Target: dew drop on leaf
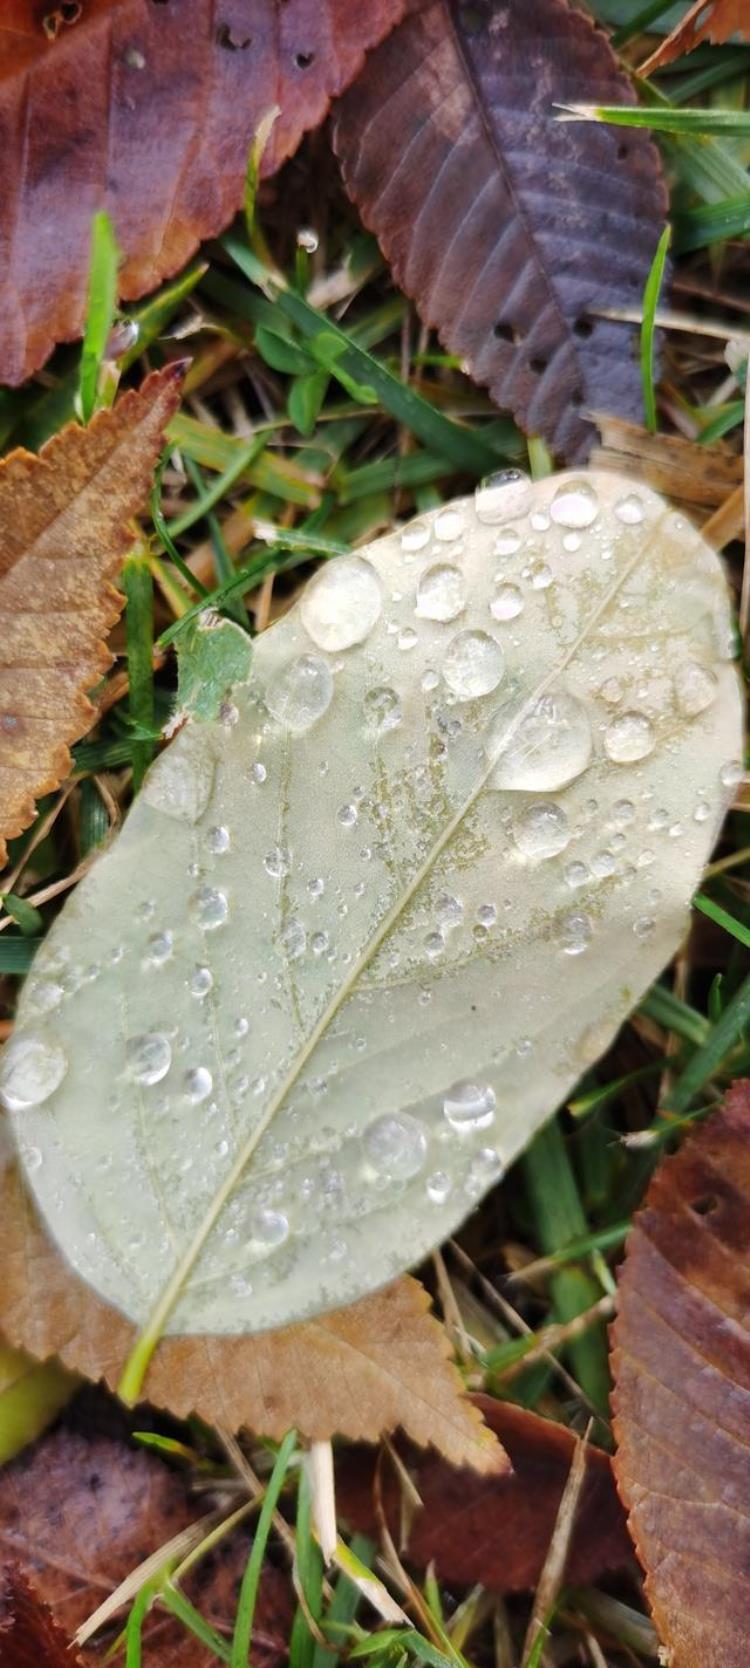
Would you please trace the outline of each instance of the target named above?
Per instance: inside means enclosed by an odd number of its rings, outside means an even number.
[[[655,740],[653,728],[649,720],[645,715],[633,711],[623,714],[612,722],[605,731],[603,740],[606,753],[614,763],[628,763],[638,761],[646,757],[653,751]]]
[[[584,952],[590,943],[593,932],[592,924],[588,916],[582,913],[574,913],[565,917],[561,924],[559,942],[564,953],[570,956],[576,956]]]
[[[153,1086],[162,1080],[167,1074],[171,1066],[172,1054],[170,1041],[164,1033],[152,1032],[135,1035],[127,1040],[125,1047],[127,1075],[135,1082],[144,1086]]]
[[[466,606],[466,585],[463,573],[453,564],[438,564],[426,570],[419,581],[416,600],[416,613],[422,617],[447,623],[459,616]]]
[[[674,678],[675,695],[678,707],[686,716],[696,716],[710,706],[716,697],[718,690],[717,679],[711,671],[697,662],[690,661],[683,664],[677,671]]]
[[[278,671],[270,681],[265,694],[266,705],[273,716],[291,732],[300,734],[313,726],[329,707],[333,694],[333,678],[329,664],[318,655],[304,654],[296,657]],[[265,770],[262,778],[256,777],[256,781],[265,779]]]
[[[520,816],[514,826],[514,836],[521,853],[532,859],[548,859],[565,849],[571,839],[568,820],[562,808],[551,802],[539,802],[528,807]]]
[[[454,637],[448,647],[443,660],[443,677],[448,686],[460,700],[471,700],[485,695],[497,688],[502,679],[504,668],[504,655],[496,639],[486,632],[466,630]]]
[[[303,625],[315,644],[326,651],[341,651],[364,641],[373,629],[381,613],[382,601],[380,584],[372,565],[359,557],[339,559],[323,567],[307,586],[300,601],[300,614]]]
[[[456,509],[445,509],[438,514],[433,524],[434,535],[440,542],[452,542],[458,539],[464,530],[463,516]]]
[[[402,721],[403,715],[402,704],[396,691],[387,686],[371,688],[364,695],[363,706],[368,726],[376,733],[383,734],[398,727]]]
[[[62,1083],[68,1068],[67,1056],[61,1046],[42,1036],[28,1032],[11,1038],[4,1050],[0,1070],[0,1099],[9,1111],[18,1112],[45,1102]]]
[[[501,714],[490,728],[488,745],[496,760],[490,781],[490,787],[535,791],[548,791],[562,788],[580,776],[589,764],[592,753],[591,727],[586,709],[580,701],[561,690],[551,692],[539,698],[515,725],[509,717]]]
[[[614,513],[624,525],[636,525],[642,522],[644,518],[644,509],[643,500],[636,494],[629,494],[615,502]]]
[[[165,751],[147,773],[142,790],[142,797],[155,809],[170,817],[194,824],[205,810],[211,795],[215,771],[214,759],[205,738],[189,724],[181,733],[176,743]]]
[[[524,601],[522,593],[518,587],[510,583],[502,583],[490,602],[490,612],[495,619],[501,621],[508,621],[517,617],[523,611]]]
[[[492,474],[484,479],[475,491],[475,511],[480,522],[494,524],[525,513],[532,500],[533,488],[528,475],[518,469],[509,469]]]
[[[208,1098],[213,1088],[213,1080],[210,1072],[205,1066],[198,1066],[187,1071],[183,1079],[185,1092],[189,1100],[194,1104],[198,1104]]]
[[[469,1133],[490,1127],[494,1120],[496,1097],[490,1084],[464,1079],[453,1084],[444,1097],[443,1104],[444,1115],[451,1128],[460,1133]]]
[[[228,895],[219,889],[208,886],[200,888],[193,901],[194,916],[199,926],[205,931],[213,931],[225,924],[229,914]]]
[[[387,1115],[374,1120],[364,1131],[363,1144],[367,1158],[377,1174],[391,1180],[406,1180],[418,1173],[423,1167],[427,1148],[427,1138],[423,1127],[416,1118],[406,1112],[396,1115]]]
[[[554,496],[550,508],[550,513],[554,522],[560,526],[576,530],[589,527],[595,520],[599,512],[599,500],[594,488],[586,481],[581,479],[567,482]]]

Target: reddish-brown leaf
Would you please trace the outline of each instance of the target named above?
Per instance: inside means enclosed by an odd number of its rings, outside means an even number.
[[[81,1668],[82,1660],[79,1653],[70,1648],[69,1640],[54,1619],[47,1605],[32,1588],[16,1564],[0,1565],[0,1662],[3,1668]]]
[[[49,1607],[57,1627],[67,1639],[139,1563],[212,1508],[211,1497],[191,1500],[185,1479],[152,1454],[107,1436],[90,1439],[64,1428],[42,1439],[32,1450],[0,1472],[0,1561],[13,1561]],[[248,1554],[250,1533],[240,1528],[199,1561],[185,1585],[186,1594],[218,1632],[230,1633],[235,1613],[237,1589]],[[255,1619],[252,1659],[257,1668],[275,1668],[286,1656],[294,1604],[290,1584],[282,1572],[266,1562]],[[149,1668],[215,1668],[215,1657],[173,1620],[155,1609],[143,1629]],[[0,1618],[0,1663],[6,1668],[5,1645]],[[44,1657],[28,1659],[29,1668],[48,1668]],[[62,1668],[64,1657],[50,1657],[49,1668]],[[19,1657],[18,1668],[28,1668],[23,1657]],[[11,1656],[7,1668],[17,1667]],[[76,1668],[71,1654],[69,1668]]]
[[[140,390],[127,392],[111,410],[101,411],[85,429],[71,422],[35,456],[19,448],[0,463],[0,868],[5,860],[5,840],[20,833],[33,819],[35,798],[56,788],[70,768],[69,744],[90,728],[94,710],[86,694],[112,662],[104,640],[124,604],[112,583],[134,538],[129,523],[142,506],[163,444],[164,429],[179,401],[182,368],[174,365],[149,377]]]
[[[585,455],[594,437],[585,410],[606,410],[639,420],[642,414],[640,376],[632,351],[632,327],[595,316],[600,310],[638,305],[665,214],[666,196],[656,151],[647,135],[594,124],[561,124],[553,106],[585,100],[606,104],[629,102],[633,97],[602,32],[560,0],[412,0],[406,20],[368,59],[363,74],[337,107],[333,137],[346,184],[367,225],[376,232],[399,284],[416,302],[422,316],[528,433],[542,434],[557,454],[571,460]]]
[[[647,1589],[658,1631],[675,1668],[745,1668],[750,1620],[750,1112],[750,1079],[734,1084],[723,1109],[708,1120],[658,1169],[630,1234],[620,1280],[618,1317],[612,1330],[617,1449],[615,1469],[635,1545],[646,1571]]]
[[[408,1559],[422,1569],[434,1562],[438,1577],[449,1582],[478,1583],[498,1593],[533,1589],[543,1567],[573,1455],[576,1438],[565,1427],[512,1404],[477,1394],[472,1399],[507,1451],[513,1471],[490,1479],[453,1467],[434,1454],[420,1455],[413,1449],[401,1449],[424,1506],[414,1515],[407,1546]],[[627,1563],[632,1553],[607,1454],[589,1447],[586,1459],[586,1477],[574,1525],[565,1580],[585,1584]],[[373,1499],[374,1460],[370,1451],[357,1448],[344,1455],[337,1469],[337,1495],[340,1512],[353,1526],[377,1537],[378,1525]],[[390,1466],[383,1472],[385,1512],[396,1540],[399,1536],[399,1488]]]
[[[119,289],[123,298],[137,297],[183,265],[201,241],[226,225],[241,204],[249,149],[261,118],[278,106],[279,113],[263,156],[262,172],[270,175],[295,149],[303,133],[323,120],[331,97],[342,92],[360,69],[366,49],[382,38],[403,13],[404,0],[213,0],[87,0],[76,8],[55,5],[55,0],[4,0],[0,25],[0,150],[3,160],[3,189],[0,204],[0,380],[16,384],[42,363],[55,343],[80,334],[84,316],[91,217],[96,209],[110,210],[124,257]]]
[[[722,44],[734,37],[741,41],[750,41],[750,5],[747,0],[697,0],[686,15],[642,65],[638,74],[647,76],[678,58],[694,50],[703,43]]]

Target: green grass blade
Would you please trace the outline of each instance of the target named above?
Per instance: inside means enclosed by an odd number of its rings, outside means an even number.
[[[645,286],[643,301],[643,315],[640,339],[640,357],[642,388],[646,426],[650,432],[656,432],[658,425],[655,387],[654,382],[654,345],[656,312],[660,296],[671,235],[671,226],[667,225],[661,234]]]
[[[706,1042],[692,1057],[673,1089],[669,1101],[669,1109],[678,1114],[686,1111],[697,1094],[722,1066],[728,1054],[742,1038],[750,1023],[750,975],[748,975],[714,1027],[710,1030]]]
[[[176,1587],[167,1584],[160,1595],[160,1603],[166,1609],[195,1637],[221,1661],[228,1664],[231,1662],[231,1648],[210,1625],[201,1614]]]
[[[686,211],[675,218],[675,248],[678,253],[685,253],[705,247],[728,238],[745,237],[750,231],[750,193]]]
[[[32,938],[3,933],[0,936],[0,974],[22,975],[28,972],[32,964],[36,952],[43,941],[41,937]]]
[[[180,516],[173,518],[166,526],[172,540],[181,535],[211,511],[237,481],[256,460],[267,444],[265,435],[255,435],[250,442],[241,447],[237,455],[220,477],[201,493],[195,503]]]
[[[129,1614],[125,1630],[125,1668],[142,1668],[142,1630],[144,1622],[151,1606],[154,1594],[154,1588],[152,1582],[147,1582],[138,1593]]]
[[[696,908],[733,936],[740,943],[746,947],[750,947],[750,929],[743,923],[707,896],[699,893],[694,897],[693,902]]]
[[[739,111],[705,108],[682,109],[657,105],[648,107],[630,106],[603,106],[584,104],[558,107],[561,120],[597,121],[616,126],[650,129],[655,132],[682,135],[718,134],[733,138],[750,137],[750,111]]]
[[[116,302],[118,251],[111,219],[104,211],[93,216],[87,312],[81,359],[79,389],[81,413],[84,423],[88,423],[99,402],[99,377],[114,316]]]
[[[268,1482],[250,1554],[241,1585],[229,1658],[230,1668],[247,1668],[251,1643],[253,1623],[263,1561],[274,1515],[296,1443],[296,1432],[290,1431],[281,1444],[271,1476]]]
[[[652,988],[640,1005],[641,1011],[664,1029],[674,1033],[695,1046],[702,1047],[710,1033],[710,1026],[706,1018],[671,992],[667,987],[657,983]]]
[[[295,1541],[295,1560],[297,1576],[305,1602],[298,1606],[292,1626],[289,1649],[289,1668],[312,1668],[315,1652],[316,1641],[308,1623],[308,1616],[316,1622],[320,1621],[322,1605],[323,1562],[319,1548],[313,1536],[311,1486],[307,1470],[304,1465],[300,1470]]]
[[[153,642],[153,581],[147,557],[135,555],[126,560],[122,574],[122,585],[126,600],[126,627],[130,718],[140,731],[153,732],[154,722]],[[137,792],[153,756],[153,742],[149,739],[136,739],[132,743],[133,790]]]

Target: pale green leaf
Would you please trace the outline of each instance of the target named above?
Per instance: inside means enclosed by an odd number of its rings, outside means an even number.
[[[452,1231],[566,1096],[679,945],[693,892],[736,783],[742,719],[728,595],[719,560],[692,527],[647,489],[602,472],[527,483],[515,474],[474,500],[455,503],[317,573],[299,603],[255,642],[251,680],[213,722],[189,722],[152,768],[120,838],[86,875],[37,956],[3,1065],[2,1088],[35,1196],[68,1261],[107,1299],[148,1329],[217,1333],[272,1328],[355,1299],[413,1264]]]

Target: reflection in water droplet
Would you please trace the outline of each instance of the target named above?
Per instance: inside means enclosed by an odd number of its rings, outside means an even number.
[[[378,734],[384,734],[396,728],[401,724],[403,716],[402,704],[396,691],[388,686],[371,688],[364,694],[363,707],[368,725]]]
[[[490,602],[490,611],[494,618],[500,621],[507,621],[517,617],[522,612],[524,605],[523,596],[519,588],[509,583],[502,583]]]
[[[198,891],[193,901],[193,910],[197,923],[203,931],[212,931],[222,926],[228,918],[229,908],[227,894],[216,888],[205,886]]]
[[[493,1123],[496,1104],[496,1096],[490,1084],[465,1079],[454,1083],[443,1099],[443,1110],[446,1120],[453,1129],[460,1133],[477,1131],[488,1127]]]
[[[162,1033],[155,1032],[136,1035],[128,1039],[125,1046],[127,1075],[135,1082],[145,1086],[151,1086],[161,1081],[167,1074],[170,1068],[172,1056],[171,1046],[168,1038]]]
[[[501,713],[488,729],[488,751],[496,760],[490,782],[490,787],[537,791],[547,791],[562,788],[582,774],[589,763],[592,751],[591,729],[585,706],[564,691],[553,691],[537,700],[516,723],[508,714]]]
[[[435,537],[442,542],[451,542],[459,538],[463,530],[463,519],[458,511],[451,509],[445,509],[439,513],[433,525]]]
[[[316,723],[327,710],[333,696],[333,677],[328,663],[319,656],[312,654],[303,654],[295,658],[274,674],[266,690],[265,703],[272,715],[289,730],[295,733],[302,733]]]
[[[401,547],[405,552],[413,553],[422,549],[430,542],[430,528],[423,522],[417,520],[408,524],[401,533]]]
[[[519,849],[529,858],[542,860],[550,858],[566,848],[570,840],[570,834],[567,817],[560,807],[551,802],[539,802],[528,807],[519,818],[514,827],[514,836]]]
[[[213,1087],[212,1075],[206,1067],[198,1066],[187,1071],[184,1075],[183,1082],[186,1095],[193,1104],[198,1104],[207,1099],[211,1092]]]
[[[633,933],[640,939],[646,939],[652,935],[655,930],[656,922],[653,917],[645,916],[641,916],[634,921],[633,926]]]
[[[592,938],[592,925],[590,920],[585,914],[575,913],[567,916],[561,924],[559,942],[564,953],[570,956],[576,956],[584,952]]]
[[[416,595],[416,613],[422,617],[444,622],[451,621],[462,612],[466,604],[466,586],[463,574],[456,566],[447,563],[434,565],[426,570],[420,579]]]
[[[189,986],[191,995],[200,1000],[206,996],[214,984],[213,975],[207,966],[196,967],[190,979]]]
[[[637,761],[648,756],[653,750],[655,743],[655,736],[651,723],[643,714],[632,712],[622,714],[608,726],[603,739],[605,751],[612,761],[618,763],[628,763]]]
[[[360,557],[333,559],[315,575],[304,591],[299,605],[302,622],[309,635],[319,648],[329,651],[343,650],[363,641],[369,635],[380,616],[382,601],[379,582],[372,566]]]
[[[503,676],[504,658],[502,650],[494,637],[482,631],[463,631],[451,640],[443,660],[443,677],[448,686],[460,700],[474,699],[492,692],[499,684]]]
[[[45,1102],[60,1085],[68,1069],[67,1057],[61,1046],[40,1035],[28,1034],[14,1034],[4,1048],[0,1070],[0,1100],[10,1112],[18,1112]]]
[[[620,521],[627,525],[636,525],[643,521],[645,511],[642,499],[637,494],[628,494],[615,503],[614,512]]]
[[[695,716],[710,706],[715,699],[718,691],[718,681],[711,671],[697,662],[688,661],[678,668],[674,678],[675,695],[678,707],[687,716]]]
[[[368,1160],[379,1175],[391,1180],[407,1180],[422,1169],[427,1149],[427,1139],[424,1129],[417,1119],[407,1113],[380,1117],[371,1123],[364,1132],[363,1143]]]
[[[493,524],[525,513],[532,499],[532,485],[528,476],[518,469],[506,469],[492,474],[483,480],[475,492],[475,508],[478,519],[484,523]]]
[[[566,528],[575,529],[582,529],[592,525],[599,512],[599,502],[595,491],[587,481],[581,479],[571,481],[559,489],[552,501],[550,512],[555,523]]]

